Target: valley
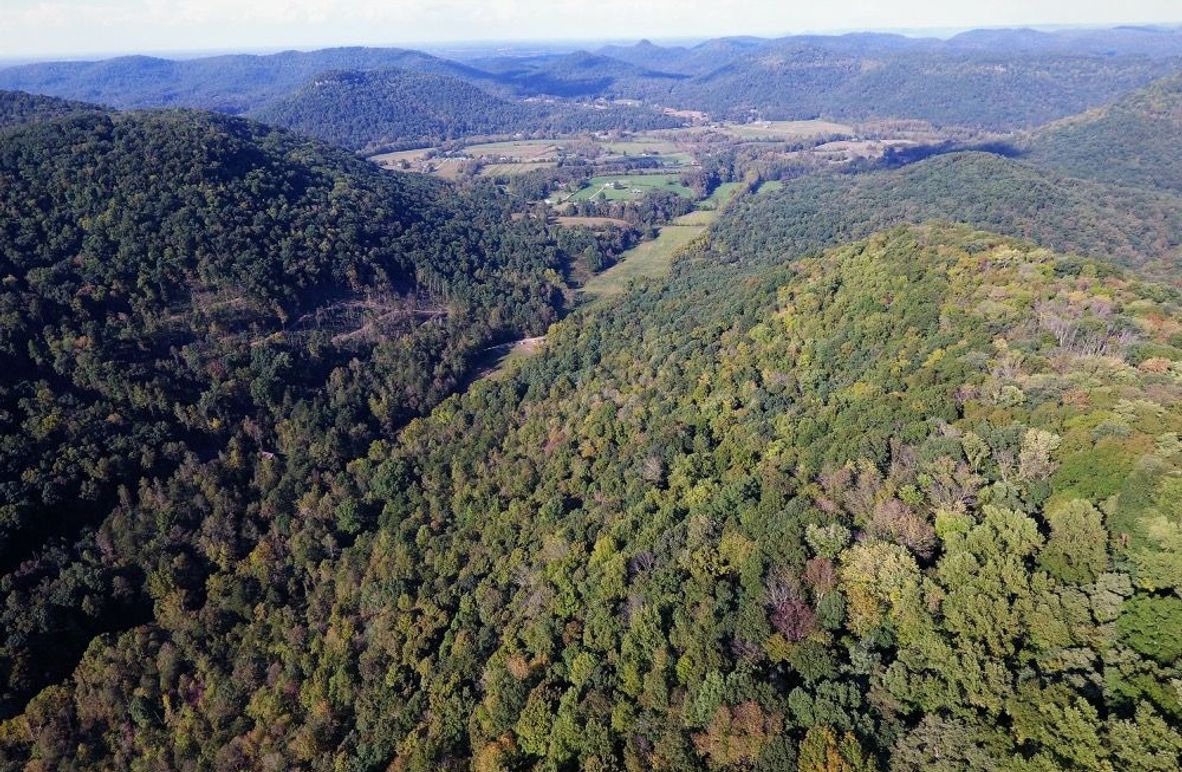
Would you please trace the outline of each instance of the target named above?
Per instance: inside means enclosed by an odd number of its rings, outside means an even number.
[[[871,32],[628,43],[483,44],[443,53],[381,47],[33,62],[0,70],[0,769],[585,770],[1171,772],[1182,767],[1182,143],[1182,26],[967,30],[941,36]]]

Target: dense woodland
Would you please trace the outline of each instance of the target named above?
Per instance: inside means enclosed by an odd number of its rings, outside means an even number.
[[[147,614],[150,586],[199,587],[217,562],[235,559],[266,520],[288,510],[281,502],[320,468],[339,468],[381,431],[388,433],[450,393],[463,378],[476,351],[500,340],[544,331],[565,302],[563,274],[573,260],[538,220],[509,221],[506,198],[479,188],[461,196],[427,177],[387,174],[344,153],[244,121],[186,112],[86,116],[46,123],[6,138],[0,148],[0,363],[6,375],[0,390],[0,566],[4,573],[3,711],[10,713],[35,691],[67,671],[95,632]],[[130,501],[153,490],[179,508],[172,517],[157,511],[141,524],[104,531],[127,518]],[[255,473],[277,485],[271,504],[246,494]],[[192,486],[214,485],[200,505]],[[207,538],[220,555],[193,550]]]
[[[181,586],[159,586],[153,623],[95,640],[68,685],[43,691],[9,730],[45,767],[140,758],[175,766],[193,758],[215,766],[405,767],[756,768],[810,770],[895,768],[1174,769],[1182,749],[1178,695],[1178,571],[1179,294],[1113,269],[966,229],[905,229],[757,275],[690,255],[672,284],[626,297],[621,307],[570,319],[552,331],[548,351],[509,381],[484,383],[369,451],[344,472],[302,488],[296,516],[265,522],[252,550],[226,561],[199,596]],[[143,490],[127,502],[122,528],[167,509],[166,494]]]
[[[19,128],[46,120],[102,110],[98,106],[17,91],[0,91],[0,130],[9,130]]]
[[[1119,263],[1137,265],[1168,277],[1178,277],[1178,257],[1182,252],[1182,199],[1169,192],[1127,188],[1067,177],[1016,160],[985,152],[959,152],[940,155],[897,169],[861,174],[816,175],[794,180],[779,191],[747,198],[742,208],[717,226],[720,253],[728,259],[779,261],[790,255],[861,237],[894,224],[938,219],[968,223],[1004,234],[1030,238],[1063,251],[1107,258]]]
[[[291,96],[268,104],[253,115],[260,120],[298,131],[354,150],[430,145],[470,136],[517,134],[547,136],[588,132],[670,128],[682,125],[682,121],[651,110],[633,107],[600,108],[570,103],[547,104],[515,102],[493,96],[455,77],[401,70],[327,72]]]
[[[169,61],[141,58],[0,70],[0,86],[39,78],[58,92],[122,105],[192,103],[280,122],[338,145],[225,114],[173,109],[121,112],[17,92],[0,94],[0,769],[72,769],[1013,771],[1171,772],[1182,767],[1182,192],[1170,149],[1182,141],[1177,76],[1129,91],[1169,70],[1182,47],[1175,32],[1124,29],[1050,34],[992,30],[937,42],[884,35],[710,41],[695,47],[610,47],[598,53],[459,63],[390,48]],[[1023,127],[1104,105],[974,152],[951,140],[838,164],[806,153],[831,138],[751,144],[706,132],[678,179],[685,189],[551,207],[543,199],[599,174],[596,143],[576,139],[558,166],[454,181],[381,169],[350,152],[384,142],[437,141],[498,131],[584,132],[658,117],[648,109],[515,101],[530,90],[611,97],[621,84],[715,111],[886,115],[984,128]],[[610,298],[579,295],[579,285],[682,214],[700,223],[663,278],[640,280]],[[489,354],[518,339],[546,336],[538,354],[481,378]],[[618,152],[621,169],[661,162]]]
[[[1175,143],[1182,134],[1182,74],[1176,74],[1155,82],[1091,113],[1067,119],[1036,132],[1025,149],[1029,160],[1064,171],[1072,176],[1131,186],[1161,189],[1182,193],[1182,157]]]

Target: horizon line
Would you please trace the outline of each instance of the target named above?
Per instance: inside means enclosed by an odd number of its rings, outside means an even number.
[[[578,37],[548,37],[505,39],[468,39],[374,42],[343,42],[300,45],[265,45],[250,47],[173,49],[111,49],[69,53],[49,53],[0,58],[0,67],[61,62],[82,62],[141,56],[182,61],[220,56],[243,55],[265,56],[291,52],[305,53],[342,48],[402,49],[425,51],[538,46],[553,48],[577,47],[581,44],[612,45],[634,45],[647,41],[659,46],[694,45],[714,40],[750,38],[768,41],[810,36],[833,37],[862,34],[892,35],[920,40],[926,39],[947,40],[967,32],[1021,30],[1051,33],[1079,30],[1145,29],[1163,31],[1182,31],[1182,19],[1174,22],[1125,22],[1113,24],[1066,23],[1062,24],[1010,24],[945,27],[902,27],[832,28],[761,34],[743,33],[713,36],[674,36],[644,35],[616,38],[598,36]]]

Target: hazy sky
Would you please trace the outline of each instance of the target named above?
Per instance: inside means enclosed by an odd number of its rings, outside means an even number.
[[[498,0],[0,0],[0,58],[108,52],[313,47],[346,44],[401,44],[458,41],[544,39],[616,39],[706,37],[735,34],[776,35],[807,31],[907,28],[955,28],[1010,25],[1154,23],[1182,23],[1182,0],[841,0]]]

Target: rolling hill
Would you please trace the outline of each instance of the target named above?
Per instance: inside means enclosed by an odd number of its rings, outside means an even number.
[[[545,104],[516,102],[496,97],[464,81],[448,76],[397,70],[345,71],[323,74],[292,95],[270,103],[252,114],[254,118],[354,149],[432,144],[468,136],[525,133],[551,134],[618,129],[670,128],[681,124],[680,120],[643,108],[613,106],[604,108],[572,103]]]
[[[168,107],[192,107],[234,114],[246,113],[299,88],[320,73],[332,70],[394,68],[453,76],[495,87],[495,78],[471,67],[413,50],[353,47],[324,49],[310,52],[290,51],[267,55],[240,54],[180,60],[133,56],[97,61],[36,63],[0,70],[0,88],[23,90],[41,94],[83,100],[119,108]]]
[[[1025,148],[1030,161],[1060,170],[1072,176],[1120,184],[1182,193],[1182,159],[1177,151],[1182,139],[1182,72],[1163,78],[1108,105],[1086,114],[1069,118],[1035,132]]]
[[[294,94],[272,102],[253,113],[253,117],[271,124],[288,128],[353,149],[411,141],[434,143],[471,135],[513,132],[526,128],[535,113],[525,106],[495,97],[463,81],[445,76],[398,70],[328,72],[319,76]]]
[[[983,152],[960,152],[937,156],[895,170],[853,175],[822,175],[793,181],[777,192],[753,196],[716,226],[721,252],[737,260],[758,260],[816,250],[901,223],[942,220],[967,223],[1001,233],[1028,238],[1056,250],[1106,259],[1175,279],[1180,275],[1178,258],[1182,247],[1182,200],[1168,193],[1126,188],[1058,175],[1026,163]]]
[[[637,96],[633,91],[642,82],[649,90],[682,81],[686,76],[639,67],[611,57],[578,50],[568,55],[547,60],[530,70],[514,72],[510,80],[521,93],[571,97],[622,97]]]
[[[84,103],[25,93],[18,91],[0,91],[0,130],[16,128],[46,120],[101,110],[96,106]]]

